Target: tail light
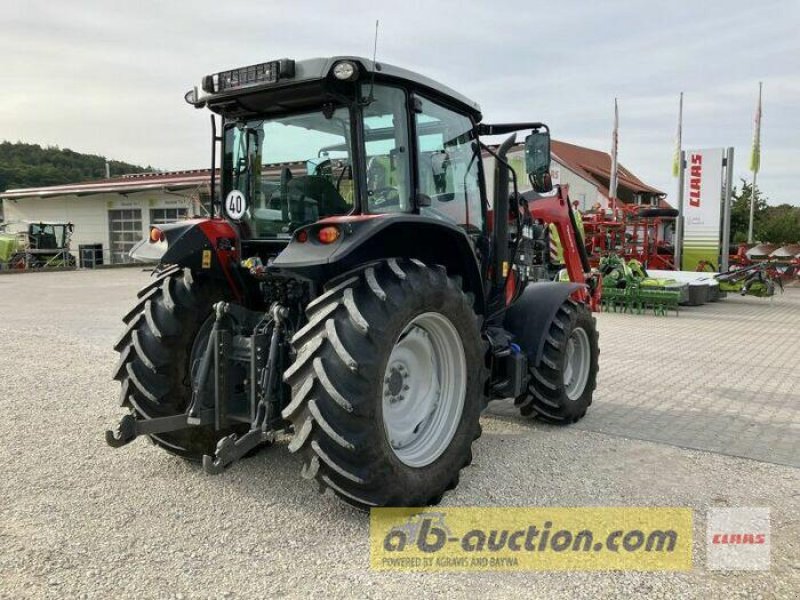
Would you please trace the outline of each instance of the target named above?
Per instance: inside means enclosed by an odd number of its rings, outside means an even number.
[[[339,238],[341,234],[339,228],[334,226],[326,226],[319,229],[317,233],[318,240],[324,244],[330,244],[334,242]]]
[[[157,243],[165,241],[165,236],[162,230],[156,227],[151,227],[149,235],[149,239],[151,243]]]

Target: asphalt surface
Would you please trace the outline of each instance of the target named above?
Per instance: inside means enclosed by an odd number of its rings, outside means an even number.
[[[684,324],[684,313],[677,320],[640,316],[600,314],[601,374],[594,407],[580,427],[556,428],[491,412],[484,417],[484,436],[474,445],[475,463],[463,472],[460,486],[444,498],[443,506],[675,506],[695,509],[694,569],[686,573],[388,573],[369,570],[367,517],[318,492],[299,476],[300,462],[280,443],[215,478],[141,440],[119,451],[106,447],[102,432],[123,414],[117,406],[118,384],[109,378],[117,357],[111,348],[122,327],[119,321],[148,275],[137,270],[123,270],[0,276],[0,581],[0,598],[179,598],[350,597],[591,598],[795,598],[800,587],[800,471],[794,467],[692,449],[633,438],[652,437],[647,419],[631,420],[603,433],[586,430],[609,428],[608,410],[616,411],[640,390],[654,395],[652,379],[618,376],[641,364],[642,350],[632,349],[626,333],[647,330],[646,349],[672,344],[676,331],[667,323]],[[719,506],[754,506],[771,508],[772,562],[769,572],[711,572],[705,566],[705,510]],[[797,289],[710,333],[698,325],[687,350],[688,380],[708,370],[694,352],[725,345],[718,337],[730,334],[729,345],[739,346],[742,332],[758,335],[779,309],[786,327],[770,340],[778,348],[796,348],[797,313]],[[745,379],[778,377],[797,380],[793,349],[774,353],[775,371],[764,371],[760,363],[749,369],[740,359],[720,360],[716,368],[745,373],[725,395],[734,397]],[[766,395],[769,402],[797,403],[796,383]],[[732,416],[734,423],[759,421],[742,409]],[[730,298],[731,313],[749,299]],[[703,386],[694,386],[691,393],[703,401]],[[728,318],[723,304],[709,312]],[[513,414],[500,404],[490,411]],[[670,376],[671,385],[680,387],[682,379]]]

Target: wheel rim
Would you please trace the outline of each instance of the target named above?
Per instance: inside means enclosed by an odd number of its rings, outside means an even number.
[[[400,461],[409,466],[419,468],[431,464],[449,447],[460,422],[466,396],[466,359],[461,336],[449,319],[438,313],[421,313],[409,323],[398,338],[388,360],[383,383],[382,402],[383,422],[391,448]]]
[[[589,377],[591,356],[591,349],[587,332],[582,328],[576,328],[571,333],[567,341],[565,364],[563,374],[563,381],[567,398],[572,401],[578,400],[583,394]]]

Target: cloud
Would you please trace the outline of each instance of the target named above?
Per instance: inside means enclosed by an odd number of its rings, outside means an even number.
[[[6,139],[52,144],[171,169],[202,167],[209,161],[208,114],[185,106],[181,95],[208,72],[284,56],[299,58],[339,54],[371,54],[375,19],[381,19],[378,58],[429,75],[480,101],[487,121],[542,120],[549,123],[556,138],[608,150],[614,97],[619,97],[621,115],[620,156],[623,163],[647,182],[672,194],[675,184],[670,175],[679,91],[685,91],[685,147],[735,146],[737,176],[746,176],[757,82],[764,80],[763,163],[758,185],[775,202],[800,202],[794,191],[799,147],[794,136],[800,127],[800,73],[797,69],[800,42],[795,30],[800,16],[800,4],[783,2],[694,2],[646,3],[630,0],[589,3],[573,0],[549,3],[514,0],[501,3],[451,1],[394,3],[314,1],[216,2],[171,3],[160,1],[75,0],[70,2],[7,0],[0,7],[0,47],[4,87],[0,107],[0,135]]]

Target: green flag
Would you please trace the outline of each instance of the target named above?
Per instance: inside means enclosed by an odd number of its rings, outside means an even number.
[[[760,165],[760,135],[762,111],[761,104],[762,84],[760,81],[759,86],[759,91],[758,102],[755,115],[754,126],[753,144],[752,146],[750,164],[750,170],[755,173],[759,172]]]
[[[673,161],[672,170],[673,177],[678,177],[680,173],[680,168],[682,144],[682,121],[683,99],[683,93],[681,91],[679,103],[679,114],[676,138],[676,144]]]

